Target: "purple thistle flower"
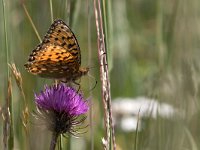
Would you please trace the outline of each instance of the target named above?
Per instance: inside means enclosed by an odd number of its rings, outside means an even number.
[[[45,85],[45,89],[38,94],[35,94],[35,102],[37,106],[38,110],[37,114],[39,118],[44,120],[49,130],[58,135],[62,134],[69,133],[76,136],[77,132],[79,126],[82,125],[86,117],[82,116],[87,112],[89,108],[88,103],[85,99],[84,101],[83,95],[79,93],[74,89],[63,84],[57,84],[59,85],[54,85],[49,87]]]

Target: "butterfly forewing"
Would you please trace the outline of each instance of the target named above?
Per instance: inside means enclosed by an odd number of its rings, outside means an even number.
[[[48,31],[44,38],[43,43],[47,44],[48,43],[49,43],[61,46],[62,47],[72,54],[72,55],[76,56],[77,62],[80,66],[81,62],[80,55],[80,49],[77,41],[75,36],[68,26],[61,20],[56,20],[51,26]]]

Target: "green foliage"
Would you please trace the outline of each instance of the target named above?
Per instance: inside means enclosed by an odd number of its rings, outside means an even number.
[[[106,42],[108,49],[112,98],[123,97],[149,96],[172,105],[181,112],[181,116],[174,116],[170,119],[165,119],[158,116],[156,119],[148,118],[144,120],[145,127],[137,134],[137,146],[134,145],[136,131],[128,133],[116,128],[116,140],[118,148],[130,150],[135,147],[139,150],[195,150],[200,149],[200,131],[199,127],[200,121],[200,89],[200,82],[199,78],[200,74],[200,61],[199,63],[200,49],[199,41],[200,39],[199,10],[200,1],[196,0],[187,1],[171,0],[167,1],[143,0],[117,0],[109,2],[104,1],[103,5],[105,5],[104,15],[107,37]],[[45,83],[52,83],[52,81],[34,76],[26,72],[23,66],[26,62],[31,51],[39,42],[39,41],[24,11],[21,1],[14,1],[8,0],[5,7],[6,15],[2,15],[4,10],[0,9],[0,63],[1,71],[0,76],[1,82],[0,87],[0,112],[2,112],[6,102],[7,92],[7,58],[10,63],[14,63],[20,71],[23,79],[23,88],[30,113],[36,109],[33,100],[33,91],[40,91]],[[102,149],[101,139],[104,135],[101,98],[98,62],[97,54],[96,31],[94,16],[93,3],[89,6],[92,10],[89,15],[87,1],[68,1],[62,0],[52,1],[53,14],[54,18],[60,18],[69,24],[78,39],[81,50],[82,58],[82,65],[91,67],[90,75],[91,73],[99,83],[93,91],[89,91],[90,87],[88,81],[94,86],[95,81],[86,76],[81,79],[81,89],[86,93],[86,97],[93,93],[92,101],[93,113],[93,124],[94,149]],[[27,147],[33,149],[48,149],[50,141],[50,133],[41,128],[41,124],[35,121],[31,114],[28,118],[28,134],[22,123],[24,106],[23,97],[13,78],[12,79],[12,110],[14,133],[14,149],[27,149]],[[32,20],[36,27],[38,32],[41,37],[45,34],[51,23],[51,12],[49,1],[33,0],[31,1],[23,1],[26,7]],[[71,146],[75,149],[90,149],[91,140],[90,131],[79,139],[71,138]],[[3,117],[0,117],[0,145],[3,145]],[[8,51],[6,51],[5,38],[6,32],[8,36]],[[91,43],[91,54],[89,54],[88,36],[90,37]],[[88,32],[88,16],[91,15],[90,24],[90,32]],[[4,20],[6,20],[7,32],[4,27]],[[70,141],[63,139],[64,144]],[[87,64],[89,59],[92,64]],[[81,147],[76,147],[78,142]],[[9,56],[5,53],[9,51]],[[3,8],[2,2],[0,8]]]

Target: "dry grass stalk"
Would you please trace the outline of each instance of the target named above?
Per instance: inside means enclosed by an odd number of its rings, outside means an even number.
[[[24,104],[24,108],[22,112],[23,115],[22,116],[23,125],[27,134],[28,131],[28,127],[27,127],[29,116],[29,111],[27,103],[24,92],[22,84],[22,77],[20,72],[16,67],[14,63],[10,64],[8,64],[11,70],[16,82],[21,94],[23,98]]]
[[[104,147],[104,149],[109,150],[110,148],[110,142],[112,138],[113,149],[115,150],[116,148],[114,130],[112,118],[111,100],[110,89],[110,82],[108,74],[107,54],[107,52],[105,44],[105,39],[103,25],[102,13],[101,11],[100,0],[94,0],[94,6],[96,22],[98,46],[98,52],[100,67],[100,74],[102,85],[102,100],[104,108],[104,119],[106,131],[106,136],[107,137],[103,138],[102,143]],[[111,135],[112,132],[112,137]]]

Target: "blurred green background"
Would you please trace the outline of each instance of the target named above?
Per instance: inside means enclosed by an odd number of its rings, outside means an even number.
[[[169,104],[178,110],[181,115],[175,115],[170,118],[164,118],[157,116],[155,119],[150,117],[143,119],[145,126],[139,131],[137,137],[135,130],[126,132],[116,126],[116,137],[117,149],[130,150],[130,149],[147,150],[200,150],[200,106],[199,102],[200,94],[200,49],[200,1],[196,0],[165,0],[115,0],[104,2],[106,7],[106,15],[102,16],[107,19],[107,31],[108,61],[111,85],[111,95],[113,100],[119,97],[124,98],[128,97],[133,98],[140,96],[145,96]],[[91,68],[89,73],[99,82],[94,90],[90,91],[90,87],[95,84],[95,80],[88,76],[81,78],[81,88],[84,93],[85,97],[91,97],[93,116],[91,127],[88,128],[88,132],[78,139],[71,137],[71,149],[76,150],[90,149],[94,146],[94,150],[103,149],[101,140],[104,135],[103,116],[103,109],[101,101],[101,86],[99,74],[96,28],[94,14],[93,1],[89,0],[57,0],[53,2],[53,11],[54,19],[59,18],[63,19],[71,28],[75,34],[81,48],[82,60],[82,66],[87,66]],[[32,50],[40,43],[25,13],[20,0],[5,0],[5,16],[3,16],[3,6],[1,1],[0,6],[0,65],[1,69],[0,74],[0,112],[3,113],[5,103],[7,95],[7,70],[9,69],[6,60],[6,54],[4,21],[6,20],[6,25],[8,37],[8,47],[9,63],[14,63],[20,71],[23,79],[23,87],[30,112],[35,111],[34,98],[34,93],[43,89],[43,85],[53,81],[35,76],[28,73],[23,66]],[[25,149],[48,149],[50,141],[50,133],[43,128],[39,123],[34,123],[34,118],[29,115],[29,123],[30,131],[27,135],[22,124],[22,109],[24,108],[23,99],[13,77],[12,80],[12,104],[13,108],[12,112],[14,129],[14,149],[18,150]],[[49,1],[45,0],[24,0],[25,5],[41,37],[43,37],[51,24],[51,17]],[[3,124],[4,118],[0,116],[0,145],[3,145]],[[63,140],[68,144],[69,140]]]

